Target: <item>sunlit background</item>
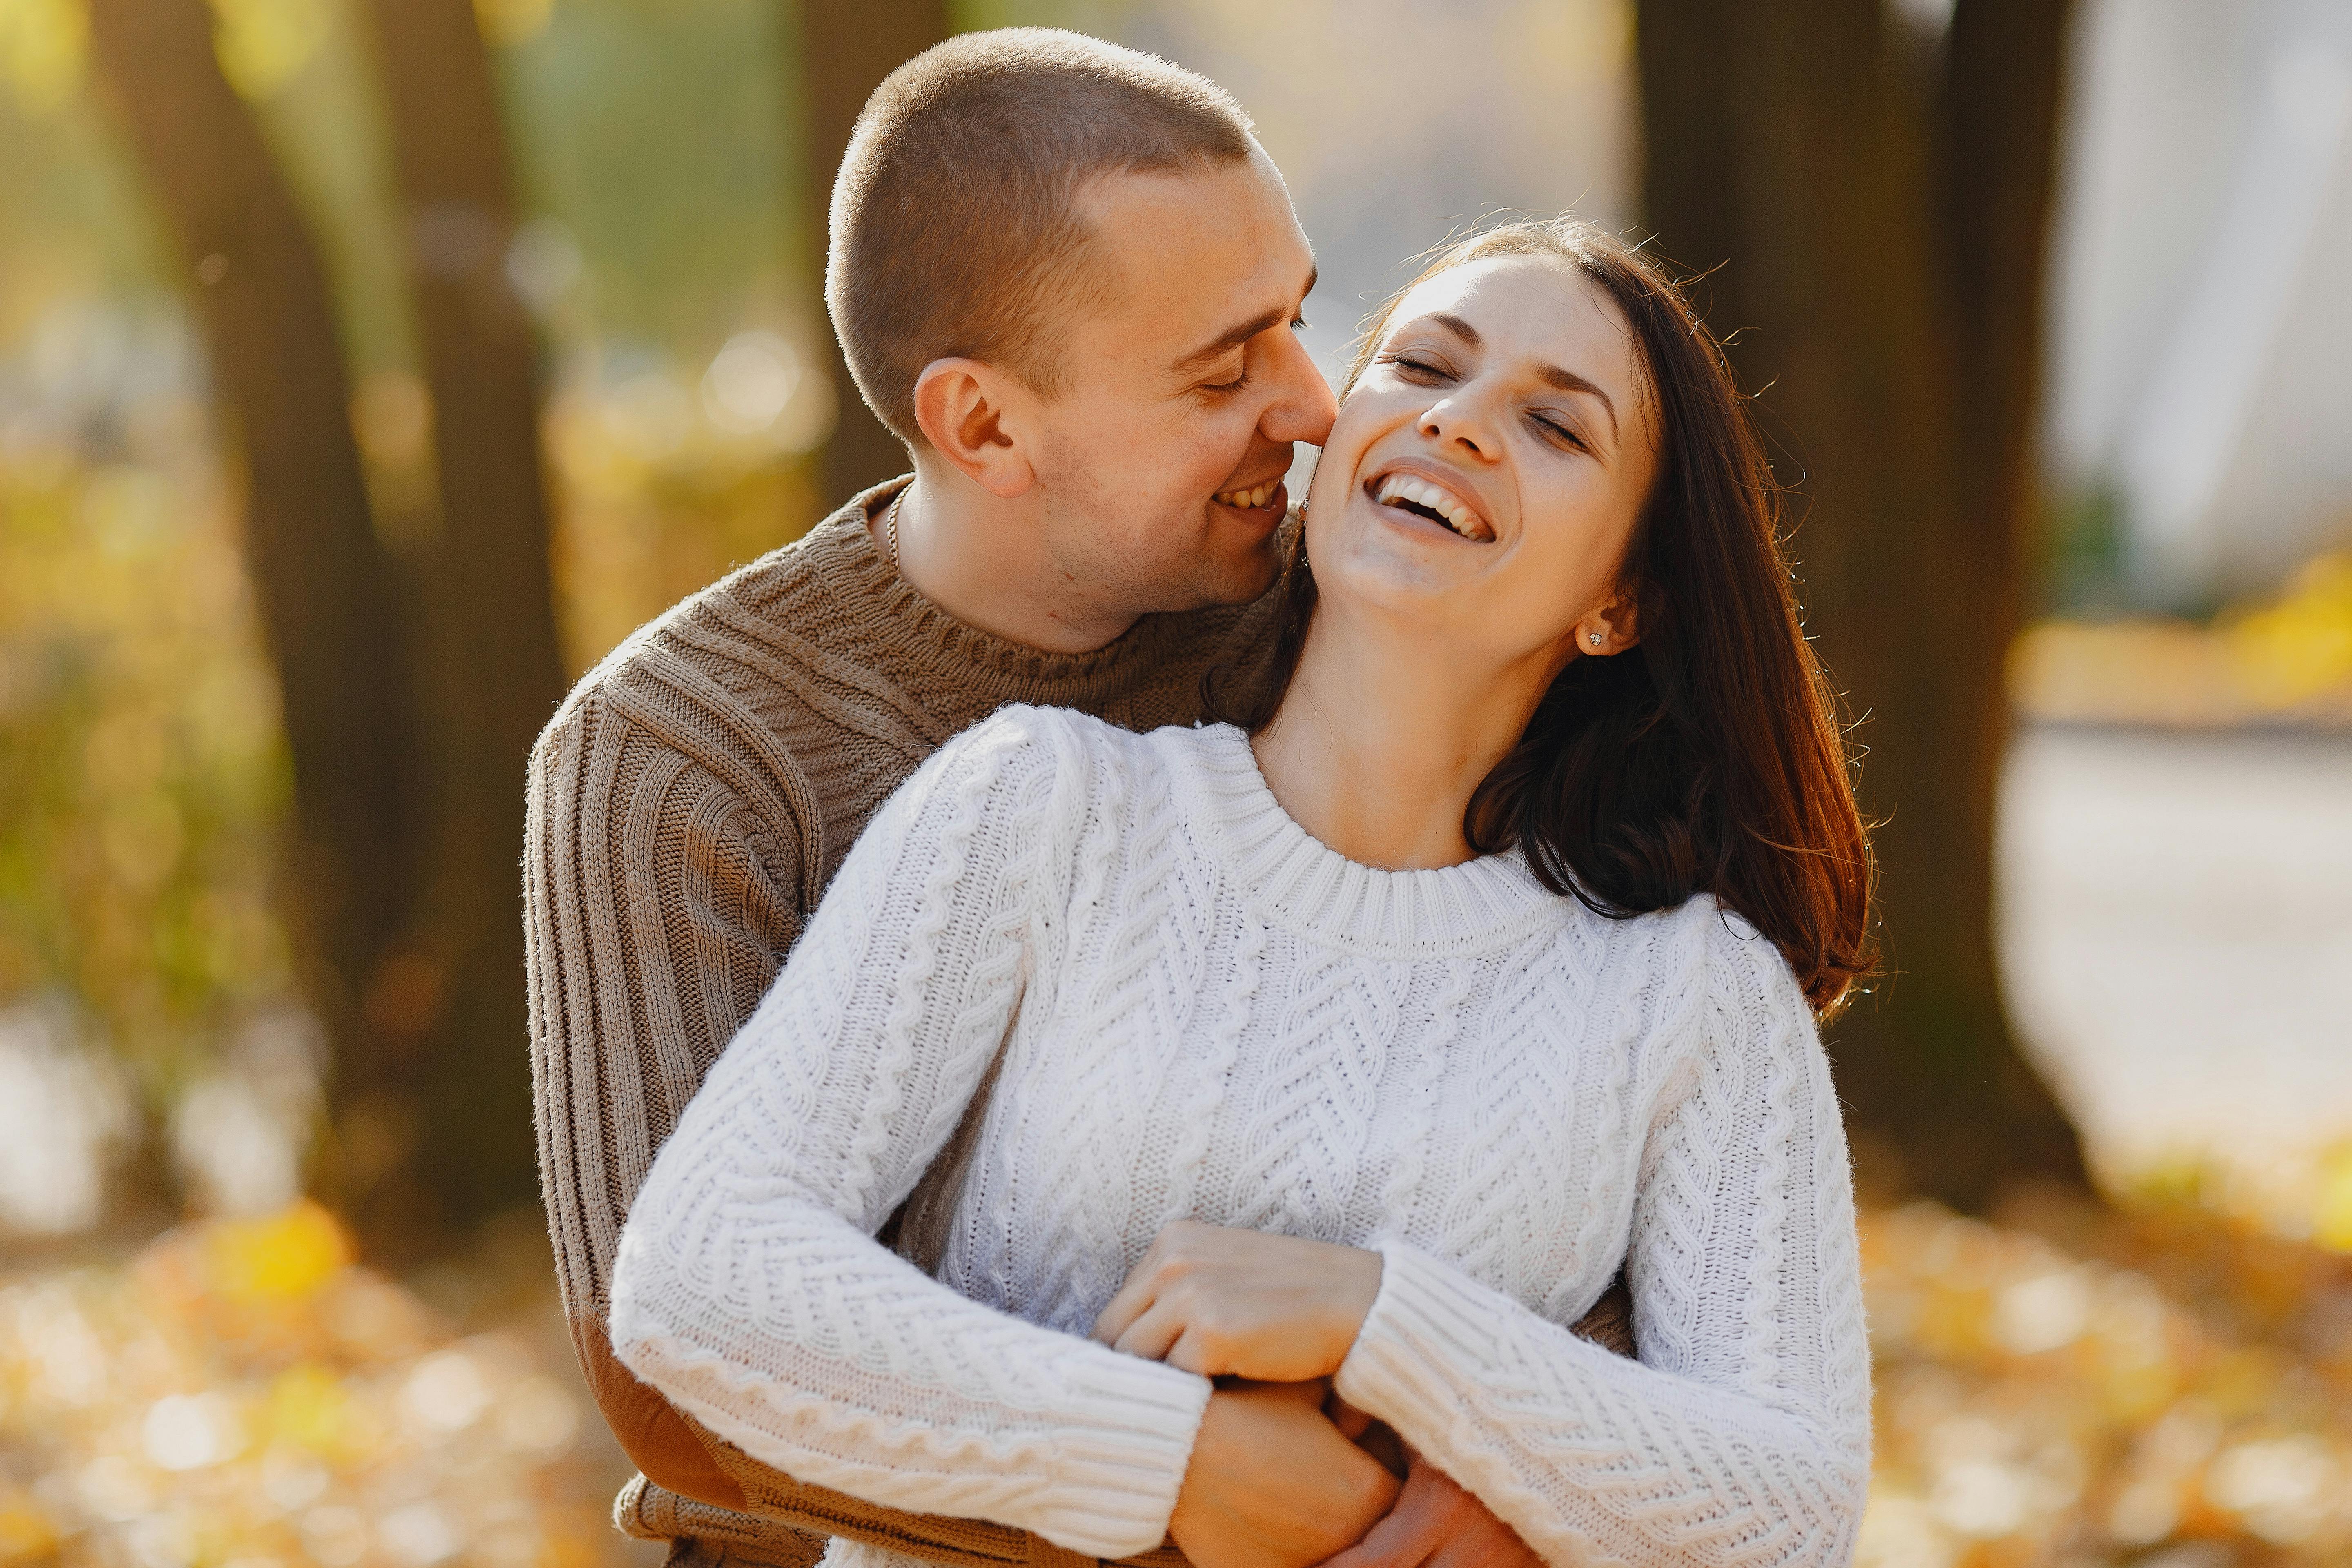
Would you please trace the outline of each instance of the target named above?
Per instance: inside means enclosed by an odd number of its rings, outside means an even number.
[[[1881,1391],[1878,1469],[1862,1559],[1885,1568],[2201,1568],[2352,1562],[2352,18],[2339,0],[2083,0],[2066,39],[2040,380],[2038,510],[2007,680],[2018,723],[2000,777],[1993,888],[2009,1018],[2084,1137],[2105,1201],[2039,1188],[1973,1218],[1875,1186],[1864,1228]],[[609,1497],[627,1472],[572,1372],[538,1215],[527,1207],[438,1231],[429,1247],[362,1258],[346,1201],[398,1121],[336,1121],[329,1040],[289,910],[289,754],[246,546],[239,446],[209,367],[191,281],[92,52],[82,0],[0,0],[0,1563],[417,1568],[658,1561],[610,1529]],[[824,455],[843,410],[813,285],[803,30],[791,0],[477,0],[504,108],[518,210],[498,264],[538,331],[557,630],[567,679],[675,599],[798,534],[839,499]],[[1620,0],[1164,0],[1031,5],[955,5],[956,26],[1053,21],[1151,49],[1211,74],[1244,101],[1288,180],[1323,268],[1307,341],[1335,376],[1358,320],[1446,235],[1496,213],[1569,209],[1625,227],[1643,218],[1637,16]],[[217,58],[310,224],[331,290],[374,534],[404,573],[436,558],[434,428],[379,89],[359,0],[215,0]],[[1898,0],[1888,23],[1932,48],[1950,3]]]

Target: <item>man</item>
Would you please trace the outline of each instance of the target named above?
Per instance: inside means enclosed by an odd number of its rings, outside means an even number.
[[[860,392],[913,454],[915,476],[861,495],[805,537],[687,601],[634,636],[579,684],[533,754],[525,870],[535,1085],[542,1173],[566,1313],[595,1401],[644,1477],[623,1494],[617,1516],[634,1533],[674,1539],[673,1561],[804,1564],[819,1545],[790,1521],[948,1558],[1019,1562],[1072,1555],[1000,1526],[913,1518],[798,1485],[698,1427],[619,1366],[604,1335],[613,1252],[632,1196],[696,1087],[763,993],[869,814],[942,741],[1010,701],[1068,705],[1138,728],[1195,720],[1203,674],[1255,647],[1296,442],[1320,443],[1335,413],[1330,391],[1293,333],[1315,270],[1283,185],[1235,103],[1207,81],[1157,60],[1067,33],[1025,29],[955,38],[894,72],[862,115],[834,191],[826,300]],[[1428,1473],[1364,1547],[1418,1563],[1438,1539],[1503,1560],[1526,1549],[1466,1493]]]

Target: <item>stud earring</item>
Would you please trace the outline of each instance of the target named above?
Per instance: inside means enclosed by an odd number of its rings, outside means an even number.
[[[1588,634],[1590,643],[1595,647],[1599,647],[1603,639],[1601,633],[1595,631]]]

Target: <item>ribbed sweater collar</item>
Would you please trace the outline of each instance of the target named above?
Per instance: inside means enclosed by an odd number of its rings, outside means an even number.
[[[911,692],[957,690],[971,698],[982,711],[1013,701],[1097,710],[1112,696],[1170,660],[1185,634],[1183,616],[1149,615],[1111,644],[1087,653],[1056,653],[1018,644],[963,623],[936,605],[903,578],[871,536],[866,519],[913,479],[906,475],[864,492],[814,528],[802,544],[816,580],[855,626],[868,628],[869,647],[880,673]]]
[[[1544,889],[1516,849],[1436,869],[1389,870],[1356,863],[1316,839],[1290,816],[1267,786],[1244,733],[1231,725],[1214,724],[1160,735],[1178,742],[1197,816],[1251,900],[1273,922],[1347,950],[1380,956],[1467,955],[1511,945],[1536,929],[1571,919],[1580,906]]]

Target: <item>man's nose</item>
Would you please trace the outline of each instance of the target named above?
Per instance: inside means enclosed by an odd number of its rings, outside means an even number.
[[[1284,331],[1271,381],[1275,395],[1260,423],[1261,431],[1268,439],[1280,442],[1304,441],[1319,447],[1327,439],[1337,414],[1337,402],[1329,384],[1295,331]]]

